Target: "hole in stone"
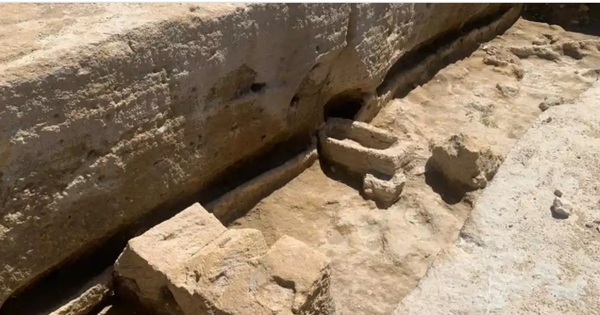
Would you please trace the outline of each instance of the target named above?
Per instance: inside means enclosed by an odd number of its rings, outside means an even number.
[[[320,47],[317,45],[315,49],[318,54],[320,51]]]
[[[296,107],[298,105],[299,101],[299,97],[298,95],[294,95],[290,102],[290,107]]]
[[[343,92],[333,97],[325,104],[324,109],[324,119],[331,117],[345,118],[353,120],[364,104],[364,100],[363,95],[360,90],[351,90],[349,91]]]
[[[57,113],[52,116],[55,118],[59,118],[60,116],[61,115]]]
[[[263,91],[266,86],[266,83],[254,83],[250,86],[250,90],[255,93],[259,93],[259,92]]]

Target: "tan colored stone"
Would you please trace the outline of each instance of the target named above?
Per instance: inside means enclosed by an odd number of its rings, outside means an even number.
[[[600,182],[600,108],[597,103],[600,96],[600,84],[596,83],[571,104],[549,108],[537,119],[512,149],[491,184],[483,191],[461,233],[460,239],[440,255],[416,288],[399,305],[394,314],[436,315],[449,314],[597,314],[599,309],[600,291],[592,289],[600,287],[600,244],[597,231],[585,227],[585,223],[593,220],[598,214],[598,189]],[[557,198],[553,192],[559,189],[563,198],[568,198],[576,212],[558,221],[549,208]]]
[[[294,296],[292,307],[292,313],[297,314],[331,314],[333,311],[330,299],[329,290],[329,278],[330,274],[329,265],[329,259],[306,244],[286,235],[284,235],[271,247],[266,255],[260,261],[271,277],[279,286],[293,290]]]
[[[196,203],[170,219],[156,226],[140,236],[130,240],[126,248],[115,264],[115,270],[120,284],[137,295],[142,303],[152,308],[160,309],[169,307],[172,302],[165,298],[164,293],[167,288],[169,277],[176,276],[184,265],[205,246],[228,230],[211,214],[206,211],[200,204]]]
[[[329,260],[305,244],[285,235],[268,250],[264,238],[259,231],[251,229],[234,229],[226,232],[212,243],[208,245],[183,268],[180,274],[170,279],[169,287],[176,301],[185,315],[212,313],[210,312],[241,315],[246,314],[332,314],[333,308],[329,291]]]
[[[267,195],[295,177],[315,162],[318,156],[316,148],[314,145],[307,150],[280,166],[272,169],[248,181],[208,204],[206,207],[208,209],[218,217],[225,222],[230,222],[235,217],[240,215],[240,211],[244,209],[249,209]]]
[[[240,229],[236,230],[229,230],[209,244],[174,274],[169,277],[169,288],[184,314],[188,315],[199,314],[208,314],[212,312],[230,314],[267,314],[269,310],[255,299],[253,290],[249,285],[258,278],[263,282],[267,280],[257,272],[254,261],[266,253],[268,248],[260,231],[251,229]]]
[[[360,174],[364,174],[368,172],[376,172],[391,176],[397,172],[401,167],[407,154],[406,148],[399,145],[397,137],[378,128],[369,125],[365,123],[339,118],[330,118],[325,125],[319,132],[319,136],[321,148],[321,153],[323,157],[334,163],[342,165],[351,171]]]
[[[159,206],[191,195],[204,188],[234,164],[263,152],[273,145],[294,135],[314,132],[322,121],[323,106],[331,97],[351,89],[359,89],[373,95],[393,64],[408,51],[450,30],[458,30],[467,21],[497,12],[504,6],[497,4],[120,4],[18,5],[2,4],[0,28],[0,72],[0,111],[0,242],[0,305],[15,292],[27,286],[48,270],[57,267],[141,219]]]
[[[386,208],[398,201],[406,182],[406,178],[403,172],[400,171],[391,177],[383,178],[377,176],[369,173],[365,175],[363,182],[363,190],[366,197],[377,202]]]
[[[50,312],[50,315],[87,315],[100,303],[109,295],[113,288],[112,268],[110,268],[97,277],[93,279],[80,290],[72,300],[64,304],[56,310]]]
[[[431,168],[441,173],[451,182],[456,183],[470,189],[479,189],[485,187],[495,174],[502,161],[501,157],[492,151],[489,147],[478,143],[475,139],[463,134],[454,135],[442,142],[433,145],[432,151],[432,155],[429,161]]]

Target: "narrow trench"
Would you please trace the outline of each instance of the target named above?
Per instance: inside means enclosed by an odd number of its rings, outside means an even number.
[[[15,294],[5,302],[0,311],[0,315],[41,314],[45,311],[55,308],[76,292],[90,279],[99,274],[113,264],[126,245],[129,239],[144,232],[181,211],[194,202],[199,202],[204,205],[214,200],[251,179],[269,170],[279,166],[309,147],[311,135],[300,135],[265,148],[254,156],[239,162],[227,169],[204,189],[192,196],[188,196],[159,207],[135,224],[122,229],[114,235],[89,251],[80,255],[74,260],[49,273],[28,287]],[[511,7],[509,6],[493,15],[467,23],[461,30],[445,34],[421,45],[401,58],[389,71],[383,82],[377,89],[378,96],[393,90],[396,97],[403,97],[415,87],[431,79],[435,73],[448,64],[469,55],[475,49],[459,47],[458,51],[452,53],[452,58],[443,58],[436,67],[428,68],[426,74],[415,74],[409,85],[392,86],[399,76],[406,74],[413,66],[423,61],[429,55],[434,54],[442,47],[448,45],[474,29],[486,26],[501,17]],[[365,105],[365,94],[357,89],[343,92],[331,98],[323,107],[323,118],[336,117],[354,120],[357,114]],[[321,161],[321,168],[328,177],[344,183],[360,191],[360,180],[350,172],[331,172],[331,165],[326,161]],[[261,90],[262,86],[256,84],[251,90]],[[110,296],[109,301],[120,300],[117,296]],[[243,216],[248,209],[242,209],[238,215]],[[226,225],[230,222],[222,222]]]
[[[491,39],[506,30],[504,29],[499,29],[488,34],[480,40],[476,40],[472,42],[463,42],[465,36],[475,30],[481,29],[501,19],[508,11],[512,9],[511,5],[507,4],[498,9],[495,13],[476,19],[468,21],[462,28],[448,31],[429,40],[423,43],[404,55],[390,68],[383,81],[376,89],[378,97],[392,91],[393,98],[402,98],[418,86],[428,82],[435,74],[448,65],[469,56],[479,47],[479,43]],[[418,73],[413,72],[430,56],[435,55],[445,48],[448,48],[457,41],[461,41],[461,45],[442,58],[434,59],[432,63],[423,68],[423,73]],[[511,26],[507,24],[506,29]],[[405,82],[399,83],[401,79]]]
[[[92,250],[82,254],[76,259],[63,265],[44,276],[28,287],[18,292],[8,299],[0,309],[0,315],[46,314],[50,310],[57,308],[75,294],[91,279],[95,277],[114,264],[116,260],[131,238],[141,234],[185,209],[191,204],[198,202],[204,205],[214,200],[251,179],[269,170],[279,166],[308,148],[311,143],[311,135],[304,134],[291,137],[284,141],[266,147],[252,157],[242,160],[227,169],[205,188],[192,196],[158,207],[147,216],[135,224],[122,229],[116,234]],[[238,215],[242,216],[249,209],[241,209]],[[222,222],[225,226],[230,222]],[[112,300],[119,298],[111,296]]]

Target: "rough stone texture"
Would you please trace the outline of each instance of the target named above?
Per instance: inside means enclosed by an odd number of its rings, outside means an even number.
[[[251,229],[237,229],[228,231],[206,247],[184,267],[180,275],[172,279],[169,288],[185,315],[218,313],[231,314],[332,314],[329,291],[329,260],[305,244],[287,236],[282,237],[267,252],[267,246],[261,232]]]
[[[569,100],[575,99],[598,79],[597,74],[587,70],[597,68],[600,63],[599,50],[579,61],[563,55],[558,63],[537,58],[520,60],[506,49],[513,46],[531,45],[533,41],[554,38],[565,41],[594,39],[589,35],[567,32],[542,23],[520,19],[507,32],[482,45],[467,57],[446,66],[426,83],[411,90],[407,96],[396,99],[387,105],[371,123],[393,134],[416,147],[410,162],[404,169],[407,180],[400,200],[385,211],[379,211],[372,201],[365,200],[355,192],[357,185],[350,185],[327,172],[330,168],[316,163],[292,181],[265,198],[243,217],[237,220],[234,226],[261,230],[268,244],[272,244],[284,234],[297,238],[324,253],[332,260],[331,292],[337,311],[341,314],[391,314],[399,302],[416,287],[439,252],[454,243],[466,219],[472,211],[471,201],[480,194],[480,190],[470,193],[460,202],[431,183],[423,169],[431,154],[429,143],[459,133],[471,135],[505,157],[540,114],[539,104],[546,96],[559,95]],[[484,61],[489,55],[505,61],[512,57],[519,61],[521,77],[516,76],[509,62],[506,66],[487,65]],[[499,83],[517,87],[520,94],[516,97],[503,97],[495,87]],[[587,222],[590,231],[596,231],[600,220]],[[540,204],[549,215],[552,199]]]
[[[331,303],[329,292],[329,259],[325,256],[304,243],[286,235],[285,235],[272,245],[267,254],[260,261],[265,268],[272,279],[281,286],[286,287],[294,292],[294,297],[292,305],[292,313],[297,314],[334,314]]]
[[[388,207],[397,201],[400,197],[403,188],[406,182],[406,178],[403,172],[399,172],[390,178],[381,178],[369,173],[365,175],[363,182],[363,190],[366,197],[380,203],[382,207]]]
[[[464,186],[468,189],[479,189],[485,187],[489,181],[493,178],[502,161],[502,159],[488,147],[481,144],[467,135],[462,134],[454,135],[442,142],[433,145],[432,151],[432,155],[428,163],[432,169],[441,173],[452,183]]]
[[[283,164],[264,173],[239,186],[206,206],[206,208],[213,213],[224,222],[229,222],[234,218],[240,215],[240,210],[249,209],[255,204],[270,193],[288,182],[314,163],[318,156],[316,147],[313,145],[309,149]]]
[[[261,284],[267,281],[264,276],[256,271],[254,260],[266,253],[268,248],[260,231],[251,229],[242,229],[238,230],[229,230],[204,248],[195,256],[178,268],[178,273],[169,278],[169,290],[185,315],[218,313],[233,314],[267,314],[271,305],[266,305],[255,298],[253,283]],[[283,288],[279,290],[273,289],[269,298],[275,300],[285,298],[288,292]]]
[[[370,172],[375,172],[389,176],[393,176],[401,167],[407,154],[407,148],[402,147],[395,136],[382,130],[361,122],[338,118],[333,118],[328,120],[324,128],[319,131],[319,138],[322,157],[330,161],[343,166],[353,172],[360,174],[364,174]]]
[[[178,275],[181,265],[186,263],[206,245],[228,230],[211,214],[206,211],[200,204],[196,203],[170,219],[156,226],[142,235],[130,240],[126,248],[115,264],[116,276],[122,286],[137,296],[142,304],[155,309],[166,312],[173,306],[164,296],[164,290],[167,286],[169,277]]]
[[[538,107],[541,109],[539,110],[545,111],[551,107],[561,105],[565,103],[565,101],[562,97],[558,96],[552,96],[545,98],[543,102],[540,103]]]
[[[600,186],[600,108],[598,104],[600,85],[597,83],[572,104],[551,108],[545,111],[513,148],[492,182],[479,197],[470,219],[464,227],[458,242],[439,258],[416,289],[404,299],[394,314],[600,314],[600,278],[597,272],[600,268],[600,233],[593,226],[599,215],[598,190]],[[557,189],[573,204],[573,213],[569,218],[560,220],[553,217],[550,209]]]
[[[64,304],[56,310],[50,312],[50,315],[87,315],[100,303],[108,296],[113,288],[112,267],[97,277],[93,279],[85,285],[84,289],[77,293],[75,297],[70,301]]]
[[[399,199],[406,180],[402,166],[409,163],[411,148],[399,141],[397,136],[363,122],[359,122],[340,118],[330,118],[319,132],[320,145],[322,157],[336,164],[341,165],[349,171],[363,176],[363,192],[365,197],[375,201],[380,207],[387,208]]]
[[[260,152],[296,133],[313,131],[321,124],[322,106],[334,95],[358,89],[367,94],[373,93],[395,61],[418,45],[450,29],[457,29],[470,20],[498,11],[500,4],[340,4],[330,5],[160,4],[10,5],[1,5],[0,28],[4,37],[0,39],[0,240],[0,303],[47,272],[102,241],[120,229],[138,220],[153,209],[198,191],[236,162]]]

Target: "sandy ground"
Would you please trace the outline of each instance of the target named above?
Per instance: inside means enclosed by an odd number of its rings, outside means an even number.
[[[566,32],[560,28],[521,19],[503,35],[483,45],[470,56],[443,69],[428,83],[415,89],[404,98],[394,100],[374,119],[373,124],[391,131],[415,146],[414,159],[407,169],[407,184],[400,201],[386,210],[378,209],[373,202],[364,200],[350,181],[333,179],[339,173],[327,166],[328,177],[318,163],[285,186],[261,201],[244,217],[235,222],[232,227],[256,228],[262,231],[270,245],[285,233],[311,244],[329,256],[333,262],[332,292],[340,314],[389,314],[403,297],[414,288],[440,250],[455,240],[471,208],[466,199],[460,200],[444,192],[435,179],[424,173],[424,165],[430,155],[429,144],[461,131],[485,143],[504,157],[534,119],[541,113],[539,106],[546,98],[561,97],[566,101],[575,98],[597,80],[600,61],[598,38],[586,35]],[[556,48],[569,42],[585,46],[581,55]],[[524,59],[522,51],[533,51],[534,47],[543,52]]]

